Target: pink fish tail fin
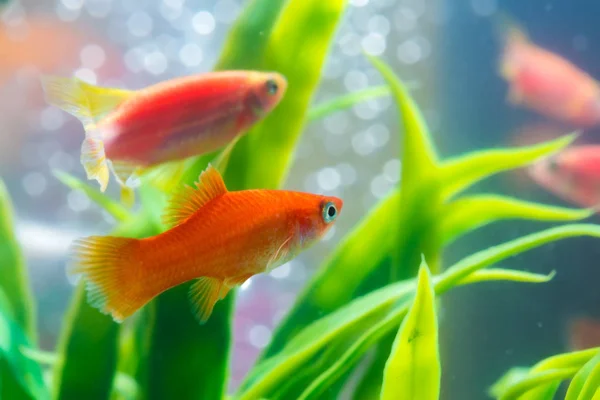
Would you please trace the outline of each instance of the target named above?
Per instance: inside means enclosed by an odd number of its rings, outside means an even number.
[[[120,322],[134,313],[150,299],[144,294],[143,271],[136,255],[139,241],[129,238],[92,236],[75,241],[71,248],[71,262],[67,271],[69,275],[80,276],[85,280],[89,303],[105,314],[111,314],[115,321]]]

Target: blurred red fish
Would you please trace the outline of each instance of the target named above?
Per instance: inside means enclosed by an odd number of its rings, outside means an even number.
[[[564,200],[585,207],[593,207],[600,204],[600,145],[584,145],[570,147],[564,150],[557,155],[545,158],[531,166],[528,171],[535,182]]]
[[[600,346],[600,321],[586,317],[578,317],[570,321],[568,328],[568,332],[569,348],[574,351],[592,348]]]
[[[44,77],[43,84],[48,102],[74,115],[83,123],[86,134],[81,151],[81,160],[89,179],[97,179],[103,192],[107,187],[110,169],[122,187],[134,187],[136,178],[143,170],[169,161],[180,160],[217,150],[248,130],[250,126],[265,116],[279,103],[286,90],[287,82],[281,74],[268,72],[246,71],[220,71],[173,79],[136,91],[132,91],[94,86],[75,78]]]
[[[524,105],[549,117],[566,122],[578,127],[589,127],[600,123],[600,87],[596,80],[573,64],[565,59],[532,43],[523,31],[504,18],[503,34],[504,48],[500,63],[500,74],[510,84],[508,98],[510,103],[517,105]]]
[[[190,297],[200,322],[205,322],[209,317],[216,302],[225,297],[230,289],[241,284],[253,275],[270,270],[290,260],[315,242],[329,230],[342,209],[343,203],[339,198],[291,191],[258,189],[229,192],[217,170],[210,166],[201,174],[195,189],[188,187],[173,197],[173,202],[164,219],[172,228],[161,234],[143,239],[98,236],[81,239],[73,246],[72,273],[81,274],[86,281],[91,304],[105,313],[110,313],[116,321],[122,321],[163,291],[188,281],[195,280],[190,289]]]

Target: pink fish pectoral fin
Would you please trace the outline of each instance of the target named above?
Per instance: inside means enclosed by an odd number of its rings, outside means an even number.
[[[140,181],[139,177],[141,169],[138,166],[128,163],[109,161],[110,170],[111,170],[121,188],[121,202],[128,207],[133,206],[135,199],[135,194],[134,189],[140,185]]]
[[[207,168],[201,173],[199,179],[194,188],[186,186],[178,193],[173,196],[166,212],[163,218],[163,222],[168,226],[173,227],[182,223],[208,202],[228,192],[221,175],[210,163]]]
[[[194,282],[190,288],[189,292],[189,296],[193,311],[194,314],[200,324],[204,324],[208,320],[217,301],[225,297],[229,289],[222,280],[210,277],[201,277]]]
[[[109,179],[109,169],[106,158],[104,148],[104,144],[101,139],[95,138],[93,134],[88,134],[82,143],[80,160],[86,172],[88,179],[96,179],[100,185],[100,191],[105,192]]]

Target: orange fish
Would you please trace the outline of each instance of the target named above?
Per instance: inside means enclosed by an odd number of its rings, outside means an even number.
[[[579,317],[571,320],[568,326],[568,332],[569,348],[572,350],[582,350],[600,346],[600,321],[586,317]]]
[[[548,157],[532,165],[527,171],[535,182],[564,200],[585,207],[594,207],[600,205],[600,145],[581,145],[568,148],[554,156]]]
[[[565,59],[534,44],[528,39],[525,33],[509,22],[503,29],[504,50],[500,62],[500,74],[509,84],[508,101],[516,105],[524,105],[549,117],[581,127],[589,127],[600,123],[600,88],[596,80],[580,69]]]
[[[103,192],[107,188],[110,169],[123,189],[137,186],[137,178],[143,170],[166,162],[180,160],[217,150],[247,131],[250,126],[268,114],[281,100],[287,85],[285,78],[277,73],[250,71],[221,71],[174,79],[156,84],[141,90],[133,91],[93,86],[75,78],[45,77],[43,83],[48,102],[78,117],[84,125],[86,136],[81,148],[81,161],[87,173],[88,179],[97,179]]]
[[[194,279],[190,290],[190,298],[198,320],[203,323],[209,318],[216,302],[225,297],[230,289],[244,282],[253,275],[270,270],[288,261],[322,237],[333,224],[342,208],[343,202],[338,198],[291,191],[259,189],[229,192],[217,170],[210,165],[201,175],[195,188],[187,187],[175,197],[164,218],[170,229],[156,236],[140,239],[94,236],[77,240],[73,245],[70,273],[82,276],[87,283],[89,302],[103,313],[111,314],[115,321],[120,322],[134,313],[152,299],[168,289]]]

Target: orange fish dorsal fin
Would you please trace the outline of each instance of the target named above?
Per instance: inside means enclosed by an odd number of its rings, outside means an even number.
[[[172,227],[176,226],[184,222],[190,217],[199,209],[212,200],[224,194],[228,191],[220,174],[210,163],[207,168],[200,174],[199,181],[195,184],[195,188],[186,186],[178,193],[173,197],[167,211],[163,217],[163,221],[167,226]]]

